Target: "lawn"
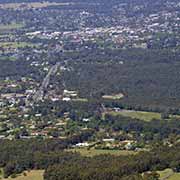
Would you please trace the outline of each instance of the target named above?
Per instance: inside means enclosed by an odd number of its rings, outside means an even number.
[[[96,149],[90,148],[92,149],[82,148],[75,148],[73,149],[69,149],[66,151],[77,152],[79,153],[83,156],[91,157],[93,156],[105,154],[109,154],[118,156],[123,155],[131,155],[137,153],[133,151],[121,150],[110,150]]]
[[[0,42],[0,46],[4,48],[23,48],[27,46],[30,47],[36,46],[38,45],[30,43],[24,42]]]
[[[180,180],[180,173],[175,173],[166,180]]]
[[[72,4],[73,3],[64,3],[48,2],[42,2],[44,3],[38,2],[32,2],[30,3],[8,3],[0,4],[0,7],[6,9],[23,9],[38,8],[42,8],[50,6],[64,6]]]
[[[117,100],[121,99],[125,96],[121,93],[117,94],[111,95],[103,95],[102,98],[104,99]]]
[[[17,59],[15,57],[9,56],[0,56],[0,61],[3,60],[15,61]],[[0,52],[1,52],[1,51],[0,50]]]
[[[171,170],[173,169],[166,169],[162,171],[157,171],[160,175],[160,180],[179,180],[180,178],[180,173],[175,173]]]
[[[17,175],[17,177],[16,178],[12,178],[10,177],[6,179],[4,178],[1,180],[43,180],[43,176],[44,170],[33,170],[29,172],[26,171],[25,174],[26,172],[26,176],[22,175],[24,174]]]
[[[160,174],[160,179],[166,179],[173,175],[175,173],[171,170],[173,169],[166,169],[162,171],[157,171],[158,174]]]
[[[118,112],[111,111],[113,112],[109,112],[109,114],[116,115],[120,115],[133,118],[136,119],[138,119],[146,121],[151,121],[153,119],[161,119],[161,114],[159,113],[153,112],[137,111],[123,110]]]
[[[15,23],[7,25],[2,25],[1,23],[0,27],[0,31],[8,30],[19,29],[23,27],[25,25],[21,24],[18,24]]]
[[[72,101],[77,102],[88,102],[88,99],[84,98],[75,98],[77,99],[72,99]]]

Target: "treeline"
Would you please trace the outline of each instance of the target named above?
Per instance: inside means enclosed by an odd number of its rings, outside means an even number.
[[[106,129],[112,128],[113,131],[117,132],[121,130],[127,133],[132,132],[134,132],[136,135],[137,140],[139,138],[137,137],[142,138],[145,140],[153,140],[160,141],[168,137],[169,137],[170,134],[180,135],[180,121],[176,119],[165,120],[159,120],[155,119],[149,122],[144,121],[136,119],[133,119],[129,117],[125,117],[117,115],[118,116],[108,115],[109,114],[105,115],[105,119],[103,121],[99,122],[99,127],[103,127],[108,128]],[[143,138],[141,135],[143,132]]]
[[[62,179],[68,178],[73,180],[77,177],[84,180],[87,179],[118,179],[123,178],[127,179],[126,175],[133,174],[133,177],[141,177],[136,173],[152,170],[158,170],[170,167],[179,172],[180,164],[179,160],[180,156],[179,152],[180,148],[180,145],[176,145],[171,147],[160,145],[154,149],[150,152],[144,152],[134,156],[122,157],[102,156],[91,158],[86,158],[82,157],[78,154],[64,152],[65,149],[77,143],[86,141],[97,133],[101,129],[105,129],[106,132],[118,132],[122,131],[127,133],[131,133],[133,132],[135,140],[142,142],[141,140],[148,141],[153,141],[156,145],[163,140],[173,134],[177,137],[180,133],[180,122],[177,120],[153,120],[150,122],[145,122],[141,120],[133,119],[126,117],[106,115],[103,120],[95,119],[85,124],[87,127],[95,130],[87,130],[63,140],[54,139],[48,140],[37,139],[25,140],[16,140],[12,141],[2,140],[0,142],[0,165],[4,170],[5,177],[22,172],[22,171],[30,169],[47,169],[45,175],[45,179],[50,180],[56,180],[56,177]],[[116,137],[116,140],[121,140],[122,137]],[[75,119],[76,123],[77,122],[82,120]],[[132,178],[129,175],[128,178]]]
[[[156,149],[151,152],[142,152],[137,155],[133,156],[123,156],[117,157],[109,155],[104,155],[98,156],[91,158],[81,158],[76,161],[69,161],[51,166],[48,167],[45,172],[44,177],[45,180],[85,180],[89,179],[90,180],[111,180],[125,179],[132,180],[137,179],[139,180],[144,178],[140,174],[144,172],[149,171],[162,170],[166,168],[172,168],[176,171],[179,171],[180,163],[179,159],[180,157],[180,152],[179,154],[180,146],[178,145],[174,147],[160,147]],[[152,173],[148,179],[153,179],[155,180],[159,178],[156,173]]]
[[[45,140],[40,139],[20,140],[15,140],[11,141],[7,140],[1,140],[0,143],[0,166],[3,167],[4,175],[6,177],[11,176],[9,175],[20,173],[25,170],[32,169],[42,169],[46,168],[50,165],[61,162],[66,161],[70,158],[76,158],[79,156],[69,153],[63,152],[64,149],[69,147],[70,146],[81,142],[86,141],[93,135],[93,131],[88,130],[83,132],[82,132],[64,140],[53,139]]]
[[[43,117],[51,114],[52,116],[61,117],[63,116],[65,112],[69,112],[70,114],[70,118],[74,120],[79,120],[83,118],[86,118],[90,116],[95,116],[95,115],[99,116],[101,115],[100,112],[102,107],[100,102],[93,99],[86,102],[81,101],[69,102],[59,101],[55,102],[49,101],[47,100],[42,103],[39,103],[37,106],[35,105],[31,112],[32,114],[41,113]],[[52,111],[53,110],[55,111]]]
[[[5,177],[7,177],[10,175],[22,172],[23,170],[34,169],[45,169],[44,179],[47,180],[89,180],[93,179],[99,180],[103,179],[108,180],[127,179],[129,180],[135,177],[141,177],[139,180],[142,178],[141,173],[145,172],[150,171],[162,170],[166,168],[171,168],[178,173],[180,170],[180,144],[176,144],[175,146],[171,147],[161,145],[156,147],[150,152],[141,152],[136,155],[125,156],[121,156],[103,155],[92,157],[83,157],[76,153],[68,152],[63,151],[62,145],[59,148],[59,142],[50,140],[48,141],[32,140],[30,141],[26,140],[24,141],[6,141],[0,142],[0,164],[4,171]],[[148,176],[158,177],[156,173],[152,173]]]
[[[126,96],[121,101],[123,104],[135,106],[141,105],[143,107],[147,107],[163,109],[168,108],[179,108],[180,93],[180,79],[178,73],[178,68],[180,67],[179,60],[179,52],[173,52],[170,50],[145,50],[135,49],[130,51],[124,50],[108,50],[100,51],[96,50],[79,53],[75,53],[68,56],[73,60],[76,59],[73,63],[69,63],[69,65],[73,70],[69,72],[62,73],[61,80],[57,79],[61,85],[64,80],[68,89],[77,89],[82,97],[95,98],[101,98],[105,94],[113,94],[122,93]]]
[[[95,131],[92,133],[97,133],[101,128],[106,129],[106,132],[110,131],[114,132],[123,131],[127,133],[132,132],[136,134],[137,138],[145,140],[161,140],[168,137],[171,134],[180,135],[180,122],[176,116],[172,117],[164,111],[161,115],[162,120],[156,119],[148,122],[136,119],[130,117],[126,117],[118,115],[115,116],[110,114],[106,114],[103,118],[102,116],[103,110],[102,104],[98,101],[94,100],[87,102],[63,102],[63,101],[52,103],[48,101],[41,104],[33,109],[32,114],[41,113],[44,117],[48,116],[49,117],[53,117],[58,118],[63,117],[65,112],[69,112],[69,116],[73,123],[80,127],[84,126]],[[90,122],[83,122],[83,118],[90,118]],[[43,118],[44,124],[46,126],[46,120],[48,123],[48,118]],[[113,107],[118,107],[116,103]],[[53,112],[52,109],[56,111],[56,113]],[[140,136],[143,132],[144,136]],[[140,108],[136,110],[141,110]]]
[[[17,77],[22,77],[27,76],[34,73],[35,74],[37,74],[37,70],[29,65],[29,63],[21,59],[22,60],[12,61],[10,60],[5,58],[1,59],[0,62],[0,79],[3,78],[1,79],[8,77],[13,77],[15,79]]]
[[[177,107],[160,106],[153,105],[149,104],[149,105],[138,104],[135,102],[131,102],[125,101],[129,98],[125,97],[123,99],[119,100],[102,100],[102,103],[105,107],[110,108],[117,108],[129,110],[141,111],[154,112],[162,113],[162,114],[164,113],[169,114],[176,115],[180,114],[180,109]]]

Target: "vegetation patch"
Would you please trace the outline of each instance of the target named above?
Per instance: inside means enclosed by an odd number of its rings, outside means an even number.
[[[2,25],[1,23],[0,27],[0,31],[7,30],[19,29],[23,27],[24,25],[23,24],[19,24],[13,23],[14,24]]]
[[[166,180],[176,180],[180,179],[180,173],[175,173]]]
[[[121,93],[113,95],[103,95],[102,98],[104,99],[117,100],[123,98],[125,96]]]
[[[88,99],[86,98],[75,98],[77,99],[72,99],[72,101],[77,102],[88,102]]]
[[[0,56],[0,62],[2,59],[2,61],[4,60],[7,61],[5,60],[14,61],[17,59],[15,57],[9,56]]]
[[[48,2],[33,2],[29,3],[12,3],[0,4],[0,8],[7,9],[24,9],[39,8],[44,8],[50,6],[64,6],[72,4],[70,3],[64,3]]]
[[[176,173],[172,171],[174,170],[170,169],[166,169],[162,171],[157,171],[158,174],[160,174],[160,180],[176,180],[180,179],[180,173]]]
[[[150,121],[154,119],[161,119],[161,114],[159,113],[153,112],[137,111],[125,110],[121,110],[123,111],[113,112],[109,112],[109,114],[114,115],[121,115],[126,117],[130,117],[136,119],[138,119],[146,121]]]
[[[29,46],[27,47],[32,47],[37,46],[35,44],[24,42],[1,42],[0,45],[2,48],[23,48]]]
[[[13,180],[11,179],[16,180],[43,180],[43,176],[44,170],[30,170],[32,171],[27,172],[29,171],[26,171],[20,174],[13,176],[12,174],[12,176],[8,178],[4,178],[1,180]]]
[[[73,149],[68,149],[67,151],[75,152],[79,153],[83,156],[91,157],[99,155],[107,154],[119,156],[122,155],[126,156],[127,155],[131,155],[136,153],[134,151],[122,150],[110,150],[98,149],[90,148],[92,149],[84,148],[75,148]]]

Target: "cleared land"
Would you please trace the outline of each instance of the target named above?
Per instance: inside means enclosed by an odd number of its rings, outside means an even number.
[[[10,3],[0,4],[0,8],[7,9],[23,9],[38,8],[42,8],[50,6],[66,6],[71,4],[73,3],[63,3],[47,2],[34,2],[30,3]]]
[[[15,61],[17,59],[15,57],[9,56],[0,56],[0,61],[3,60]],[[1,51],[0,50],[0,52],[1,52]]]
[[[17,175],[17,177],[16,178],[12,178],[10,177],[6,179],[4,178],[1,179],[4,180],[43,180],[43,176],[44,170],[33,170],[29,172],[26,171],[25,174],[26,172],[26,176],[22,175],[24,174]]]
[[[117,112],[111,111],[113,112],[108,112],[108,114],[115,115],[120,115],[133,118],[136,119],[138,119],[146,121],[151,121],[153,119],[161,119],[161,114],[159,113],[152,112],[136,111],[126,110],[122,110]]]
[[[166,169],[163,171],[158,171],[158,172],[160,175],[160,180],[179,180],[180,178],[180,173],[175,173],[171,170],[173,169]]]
[[[121,93],[113,95],[105,95],[101,97],[104,99],[109,99],[114,100],[118,100],[124,97],[125,96]]]
[[[171,170],[173,169],[166,169],[163,171],[158,171],[156,172],[160,174],[160,180],[166,180],[170,178],[168,177],[170,177],[175,173]]]
[[[118,156],[123,155],[131,155],[136,153],[134,151],[120,150],[107,150],[95,149],[79,148],[75,148],[73,149],[69,149],[66,151],[76,152],[80,153],[83,156],[91,157],[93,156],[105,154],[109,154]]]
[[[25,25],[21,24],[17,24],[13,23],[15,24],[2,25],[1,23],[0,27],[0,31],[1,31],[4,30],[2,31],[7,30],[20,29],[21,28]]]
[[[127,117],[131,117],[131,118],[143,120],[148,122],[149,121],[153,120],[154,119],[160,120],[162,119],[161,117],[161,113],[153,112],[140,111],[128,110],[122,110],[118,111],[111,111],[103,114],[104,117],[105,114],[109,114],[114,115],[114,116],[119,115]],[[180,115],[169,115],[169,118],[167,119],[180,119]]]
[[[167,179],[168,180],[180,180],[180,173],[176,173],[174,174]]]
[[[77,99],[72,99],[72,101],[77,102],[88,102],[88,99],[84,98],[75,98]]]
[[[28,46],[29,47],[38,46],[35,44],[24,42],[1,42],[0,45],[1,47],[6,48],[22,48]]]

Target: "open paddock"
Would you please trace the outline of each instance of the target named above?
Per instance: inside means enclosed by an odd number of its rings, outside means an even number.
[[[24,173],[16,175],[18,176],[14,178],[8,177],[10,178],[3,178],[0,180],[43,180],[43,176],[44,170],[30,170],[32,171],[27,172],[29,171],[25,171]]]
[[[106,113],[108,114],[115,115],[113,116],[119,115],[127,117],[132,117],[130,118],[138,119],[146,121],[150,121],[154,119],[161,119],[161,115],[160,113],[152,112],[141,111],[125,110],[121,110],[117,112],[113,111]]]
[[[118,156],[124,155],[123,156],[136,154],[137,153],[133,151],[123,150],[110,150],[98,149],[90,148],[92,149],[82,148],[74,148],[72,149],[68,149],[67,151],[80,153],[83,156],[91,157],[99,155],[108,154]]]
[[[5,31],[10,30],[19,29],[25,26],[23,24],[19,24],[13,23],[14,24],[10,24],[4,25],[5,24],[0,24],[0,31]]]
[[[158,179],[163,180],[179,180],[180,178],[180,173],[176,173],[172,171],[174,170],[170,169],[166,169],[162,171],[157,171],[158,174],[160,174],[160,178]]]
[[[39,2],[23,3],[10,3],[0,4],[0,8],[5,9],[24,9],[39,8],[44,8],[50,6],[67,6],[73,4],[71,3],[62,3],[50,2],[46,1],[48,2],[41,2],[43,3]]]

